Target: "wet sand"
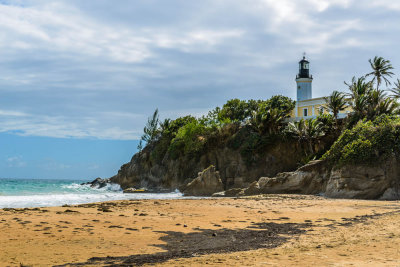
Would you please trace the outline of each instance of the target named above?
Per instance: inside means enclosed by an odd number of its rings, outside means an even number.
[[[198,266],[312,266],[400,266],[400,201],[336,200],[313,196],[287,195],[264,195],[244,198],[164,200],[145,200],[117,201],[73,206],[29,209],[10,209],[0,210],[0,266],[51,266],[55,265],[72,266],[133,266],[137,265]]]

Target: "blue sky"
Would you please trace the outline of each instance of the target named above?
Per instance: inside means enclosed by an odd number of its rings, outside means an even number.
[[[305,50],[311,62],[311,71],[314,77],[313,97],[328,95],[333,90],[345,90],[343,82],[369,71],[368,59],[378,55],[391,60],[396,72],[400,67],[399,45],[400,41],[400,2],[389,0],[356,1],[352,0],[205,0],[201,1],[177,0],[61,1],[27,0],[0,1],[0,177],[83,178],[107,177],[116,173],[120,165],[130,160],[147,117],[158,107],[162,117],[174,118],[187,114],[200,115],[232,98],[251,99],[266,99],[278,93],[295,98],[295,75],[297,71],[297,62]]]

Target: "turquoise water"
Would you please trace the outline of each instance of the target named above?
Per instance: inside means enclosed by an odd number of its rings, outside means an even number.
[[[66,204],[79,204],[112,200],[135,199],[168,199],[181,198],[182,194],[178,192],[158,194],[159,193],[143,194],[124,194],[118,184],[109,184],[103,188],[93,188],[88,185],[82,185],[80,184],[88,181],[79,180],[65,180],[25,179],[0,179],[0,208],[14,208],[37,207],[60,206]]]
[[[72,193],[88,191],[93,191],[88,187],[78,186],[82,183],[88,181],[80,180],[62,180],[30,179],[0,179],[0,196],[8,196],[29,195],[33,195],[40,194],[44,195],[48,194],[65,193]]]

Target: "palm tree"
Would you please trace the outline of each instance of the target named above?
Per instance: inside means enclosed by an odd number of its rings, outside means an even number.
[[[369,119],[372,119],[379,115],[380,115],[379,112],[378,107],[387,99],[386,95],[383,91],[379,90],[371,90],[368,95],[367,115],[368,120]]]
[[[377,88],[375,89],[379,90],[379,87],[382,81],[382,78],[385,82],[386,86],[390,85],[391,84],[387,77],[393,77],[391,76],[395,74],[390,71],[395,68],[393,68],[389,60],[385,60],[384,58],[375,56],[373,60],[369,59],[369,62],[373,71],[367,74],[366,76],[374,76],[372,80],[372,82],[377,82]]]
[[[278,109],[274,108],[275,109],[270,109],[264,110],[262,109],[257,111],[253,111],[253,113],[250,119],[249,120],[250,125],[251,125],[261,134],[268,132],[269,134],[276,133],[278,132],[280,127],[286,116],[285,112],[282,111]]]
[[[395,87],[390,90],[393,94],[393,98],[398,99],[400,98],[400,79],[397,79],[397,82],[393,83],[395,84]]]
[[[384,114],[389,114],[387,115],[394,114],[398,114],[400,104],[393,99],[389,98],[386,98],[378,104],[375,109],[375,115],[378,116]]]
[[[336,91],[333,91],[331,95],[327,97],[324,97],[325,103],[326,101],[326,106],[330,112],[332,112],[335,119],[335,123],[337,123],[337,117],[341,110],[344,110],[346,107],[347,103],[345,99],[346,95],[344,93]]]
[[[287,126],[286,131],[291,134],[298,139],[300,144],[304,143],[308,145],[309,150],[311,154],[314,154],[313,142],[325,134],[324,129],[324,124],[319,121],[315,119],[308,119],[306,120],[302,119],[299,121],[294,122],[290,122]]]
[[[351,82],[349,83],[344,83],[349,87],[350,93],[346,95],[351,99],[349,103],[353,110],[355,115],[361,118],[365,117],[367,114],[367,112],[370,100],[369,100],[372,89],[372,81],[368,82],[365,81],[365,77],[357,78],[353,77]]]

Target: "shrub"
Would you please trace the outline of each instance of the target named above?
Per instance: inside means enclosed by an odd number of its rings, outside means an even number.
[[[354,128],[345,130],[338,139],[332,146],[329,151],[324,154],[322,158],[334,163],[341,165],[346,164],[357,164],[361,163],[372,164],[376,164],[390,155],[396,154],[398,156],[400,153],[400,121],[398,118],[386,115],[378,116],[374,121],[360,121]]]
[[[175,138],[173,138],[170,145],[169,150],[175,157],[184,154],[189,154],[196,153],[202,150],[206,141],[206,136],[209,132],[211,128],[208,128],[203,124],[196,120],[187,124],[180,128],[177,133]]]

